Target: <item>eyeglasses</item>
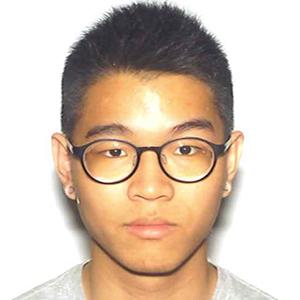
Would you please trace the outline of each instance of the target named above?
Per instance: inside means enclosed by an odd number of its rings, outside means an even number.
[[[169,141],[158,147],[152,146],[138,147],[127,141],[116,139],[99,139],[81,146],[75,146],[70,143],[68,145],[70,153],[81,160],[82,167],[89,177],[99,183],[106,184],[114,184],[122,182],[126,180],[134,174],[138,167],[142,153],[146,151],[154,151],[157,155],[160,167],[165,174],[170,178],[178,182],[187,183],[193,183],[204,179],[212,172],[219,156],[225,153],[231,145],[229,137],[224,144],[215,144],[203,139],[194,137],[185,137]]]

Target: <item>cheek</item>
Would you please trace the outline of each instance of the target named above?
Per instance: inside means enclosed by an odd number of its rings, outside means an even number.
[[[211,229],[217,217],[222,199],[223,189],[226,177],[225,174],[225,167],[222,161],[216,165],[214,170],[209,177],[198,183],[185,186],[177,190],[178,204],[177,211],[181,212],[182,221],[185,222],[185,227],[188,235],[202,236],[202,237],[207,235]],[[178,202],[182,201],[182,203]]]
[[[83,222],[86,228],[92,236],[101,234],[105,234],[105,232],[113,232],[115,224],[122,223],[128,221],[128,206],[124,200],[127,194],[126,186],[125,184],[109,185],[99,184],[88,177],[80,168],[82,167],[81,166],[74,168],[73,180],[80,199],[80,214]]]
[[[80,215],[86,229],[91,237],[105,248],[115,243],[114,241],[119,234],[123,224],[128,220],[128,208],[123,198],[122,200],[122,195],[126,194],[122,187],[110,186],[109,185],[104,187],[100,185],[95,188],[90,184],[89,188],[81,190],[84,196],[80,205]]]

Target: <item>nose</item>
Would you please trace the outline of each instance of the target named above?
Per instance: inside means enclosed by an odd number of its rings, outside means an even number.
[[[135,201],[140,200],[149,200],[147,201],[160,200],[166,201],[172,199],[174,194],[174,189],[172,180],[165,175],[159,164],[158,158],[156,153],[152,151],[146,151],[141,154],[140,160],[138,168],[135,173],[130,179],[130,183],[128,187],[128,198]]]

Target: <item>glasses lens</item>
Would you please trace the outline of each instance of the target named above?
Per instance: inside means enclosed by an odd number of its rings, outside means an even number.
[[[84,164],[87,171],[93,178],[101,182],[106,183],[111,183],[119,181],[123,179],[129,175],[133,171],[137,161],[135,149],[130,145],[126,143],[117,141],[100,141],[91,145],[86,149],[84,157]]]
[[[195,139],[181,139],[168,144],[164,147],[161,154],[162,158],[161,159],[162,165],[165,171],[172,177],[178,180],[189,182],[197,181],[205,177],[211,170],[213,166],[214,162],[214,152],[210,145],[203,141]]]

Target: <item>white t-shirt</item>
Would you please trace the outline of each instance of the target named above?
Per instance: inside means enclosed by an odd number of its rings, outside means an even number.
[[[81,274],[84,263],[77,265],[56,278],[36,287],[24,294],[12,300],[85,300],[81,280]],[[212,300],[276,300],[276,299],[265,293],[255,287],[240,279],[227,270],[216,265],[218,277],[215,291]]]

